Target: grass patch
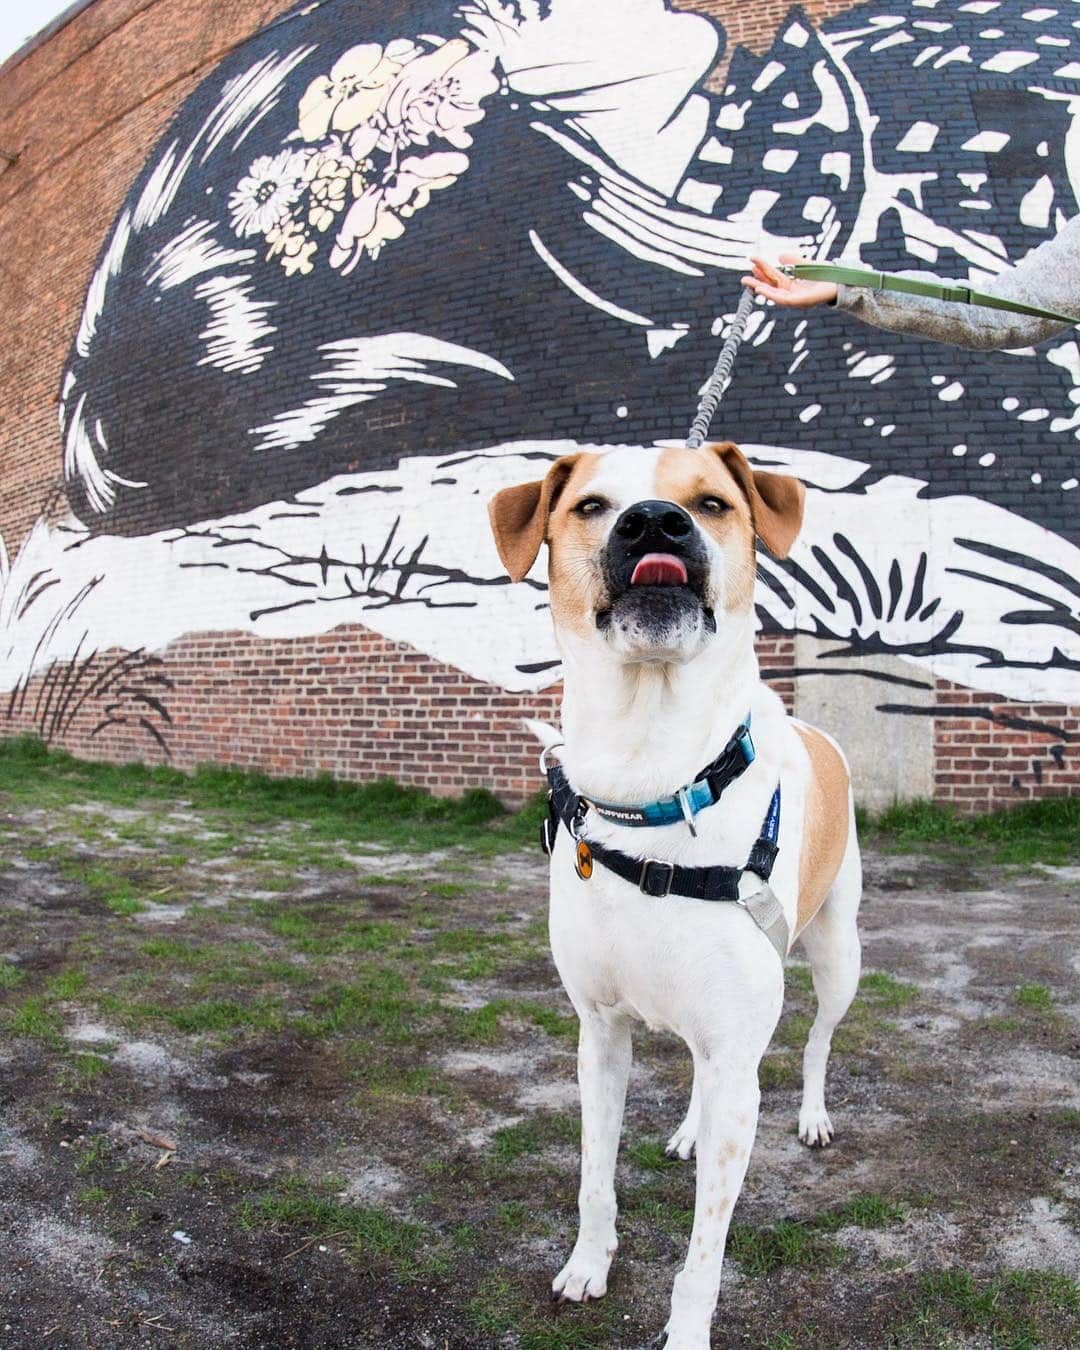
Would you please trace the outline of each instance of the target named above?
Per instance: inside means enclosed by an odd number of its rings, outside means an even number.
[[[547,1114],[528,1118],[497,1130],[492,1139],[486,1162],[487,1169],[501,1172],[506,1165],[540,1152],[546,1145],[556,1143],[576,1143],[580,1141],[580,1121],[575,1117]]]
[[[769,1053],[760,1060],[758,1074],[760,1091],[764,1091],[795,1088],[801,1084],[801,1063],[797,1054],[788,1050],[780,1053]]]
[[[913,1317],[898,1330],[901,1345],[918,1336],[918,1344],[952,1344],[952,1332],[987,1339],[990,1345],[1010,1350],[1030,1350],[1034,1347],[1075,1345],[1080,1343],[1080,1283],[1063,1273],[1052,1271],[1010,1271],[991,1278],[977,1279],[965,1270],[949,1269],[930,1273],[922,1279]]]
[[[0,787],[15,801],[30,806],[53,806],[92,799],[104,805],[143,808],[155,802],[172,804],[181,798],[190,809],[218,812],[224,829],[234,828],[250,844],[250,826],[275,826],[276,836],[265,841],[279,860],[325,864],[327,839],[347,845],[371,840],[418,852],[466,845],[472,857],[497,855],[509,849],[531,847],[546,806],[540,794],[521,812],[508,813],[492,793],[476,788],[455,799],[434,796],[420,789],[402,787],[389,780],[357,784],[322,775],[312,778],[272,778],[264,774],[220,766],[202,766],[191,776],[166,766],[116,765],[81,761],[61,750],[49,750],[35,737],[0,738]],[[441,895],[460,895],[465,888],[454,882],[439,882],[428,890]],[[282,823],[304,827],[304,841],[282,840]],[[231,845],[215,851],[233,852]]]
[[[34,996],[26,999],[15,1011],[7,1026],[7,1034],[15,1039],[24,1038],[42,1040],[54,1045],[60,1044],[60,1018],[43,996]]]
[[[766,1228],[756,1229],[743,1224],[731,1225],[726,1253],[737,1262],[746,1274],[759,1277],[765,1276],[782,1267],[792,1266],[821,1268],[837,1264],[842,1258],[842,1250],[834,1244],[825,1242],[808,1223],[783,1220]]]
[[[892,851],[919,851],[932,844],[970,852],[988,862],[1019,864],[1045,863],[1064,866],[1080,859],[1080,796],[1062,796],[1029,801],[993,813],[970,816],[960,815],[953,806],[924,800],[897,803],[875,817],[863,817],[863,828],[877,835],[876,843]]]
[[[399,1042],[410,1038],[422,1029],[422,1024],[437,1011],[437,1005],[415,998],[402,975],[394,970],[373,967],[359,972],[351,983],[335,985],[312,1000],[313,1011],[295,1024],[305,1034],[319,1037],[347,1032],[366,1031],[377,1033],[385,1042]]]
[[[465,1315],[475,1331],[484,1337],[483,1344],[493,1344],[511,1332],[520,1350],[600,1350],[614,1345],[613,1328],[615,1309],[610,1295],[603,1302],[572,1306],[561,1311],[539,1312],[534,1301],[523,1297],[520,1287],[498,1274],[484,1279],[465,1306]]]
[[[26,973],[10,962],[0,960],[0,991],[12,989],[22,983]]]
[[[1053,1010],[1053,995],[1048,987],[1036,984],[1026,984],[1019,987],[1016,992],[1016,1001],[1023,1007],[1039,1012],[1049,1012]]]
[[[376,1209],[351,1205],[331,1197],[305,1181],[297,1180],[252,1201],[242,1202],[239,1214],[241,1227],[251,1229],[261,1227],[296,1228],[317,1236],[342,1242],[355,1259],[366,1261],[373,1259],[385,1261],[401,1276],[411,1277],[421,1273],[424,1267],[422,1251],[434,1238],[423,1227]]]
[[[833,1035],[832,1050],[839,1055],[855,1055],[882,1044],[895,1027],[886,1014],[897,1012],[916,1000],[921,992],[916,987],[904,983],[885,972],[868,972],[861,977],[857,996]],[[759,1080],[763,1089],[770,1086],[792,1086],[802,1074],[796,1054],[804,1048],[814,1015],[796,1007],[785,1012],[774,1034],[773,1044],[784,1048],[784,1054],[767,1056],[762,1062]],[[797,996],[795,1003],[803,1001]],[[774,1068],[769,1064],[777,1060]]]
[[[901,1222],[907,1212],[902,1205],[884,1196],[870,1194],[856,1197],[841,1207],[799,1220],[784,1219],[760,1229],[735,1223],[730,1230],[727,1251],[748,1275],[765,1276],[782,1267],[824,1268],[839,1263],[844,1257],[843,1249],[825,1237],[849,1226],[870,1229],[881,1229]]]
[[[109,1060],[99,1054],[79,1052],[72,1056],[71,1064],[79,1078],[85,1081],[89,1081],[100,1077],[108,1072],[110,1065]]]
[[[651,1140],[641,1140],[630,1144],[626,1150],[627,1156],[638,1166],[646,1170],[662,1172],[683,1166],[682,1162],[677,1158],[669,1156],[665,1153],[664,1144]]]

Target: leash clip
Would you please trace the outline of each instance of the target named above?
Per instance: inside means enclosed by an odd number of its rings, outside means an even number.
[[[557,749],[564,747],[565,742],[557,742],[549,746],[545,746],[541,751],[539,757],[539,763],[540,771],[546,776],[549,770],[547,759],[550,754]]]
[[[683,785],[675,794],[685,822],[692,837],[697,838],[697,832],[694,820],[694,814],[689,799],[687,788]]]

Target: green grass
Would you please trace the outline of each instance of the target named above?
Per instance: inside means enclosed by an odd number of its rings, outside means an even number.
[[[675,1168],[680,1168],[685,1165],[677,1158],[669,1157],[665,1152],[663,1143],[653,1140],[639,1140],[626,1147],[626,1155],[638,1166],[646,1170],[662,1172]]]
[[[1062,1272],[1048,1271],[1014,1271],[977,1279],[970,1272],[956,1268],[932,1272],[922,1278],[912,1317],[895,1332],[900,1344],[952,1344],[955,1331],[1001,1350],[1032,1350],[1036,1347],[1080,1344],[1080,1283]]]
[[[306,838],[301,844],[276,838],[265,842],[278,861],[325,863],[324,841],[376,841],[418,852],[463,845],[475,856],[489,856],[532,845],[545,806],[540,795],[521,812],[508,813],[493,794],[484,789],[471,789],[456,799],[436,797],[420,789],[402,787],[389,780],[359,784],[337,780],[326,774],[311,778],[272,778],[264,774],[220,766],[202,766],[191,776],[166,766],[116,765],[81,761],[63,751],[47,749],[37,737],[0,738],[0,787],[14,800],[30,806],[49,806],[91,799],[108,806],[138,806],[182,800],[194,810],[217,812],[223,829],[233,829],[246,843],[244,826],[295,824],[304,826]],[[460,895],[466,888],[455,882],[437,882],[428,892],[443,896]],[[231,844],[220,840],[216,853],[233,852]]]
[[[7,1024],[6,1034],[15,1039],[24,1038],[42,1040],[54,1045],[60,1044],[60,1017],[42,996],[33,996],[28,998],[17,1008]]]
[[[861,816],[860,832],[878,835],[875,842],[894,851],[920,851],[930,844],[961,850],[985,862],[1008,864],[1029,864],[1041,862],[1061,866],[1080,860],[1080,796],[1061,796],[1023,802],[1009,808],[982,815],[963,816],[951,805],[922,800],[896,804],[875,817]]]
[[[1047,987],[1036,984],[1026,984],[1019,987],[1016,992],[1016,1001],[1024,1007],[1040,1012],[1049,1012],[1053,1010],[1053,997],[1051,992]]]
[[[875,1046],[882,1046],[895,1026],[886,1015],[903,1009],[919,997],[919,990],[884,972],[868,972],[861,977],[857,996],[834,1034],[832,1051],[839,1055],[857,1054]],[[773,1037],[773,1047],[781,1047],[781,1053],[773,1051],[763,1059],[759,1072],[759,1081],[762,1089],[793,1086],[800,1080],[801,1068],[797,1055],[805,1045],[815,1014],[793,1005],[785,1011]],[[789,981],[789,988],[795,992],[794,1005],[806,1000],[804,981]]]
[[[580,1139],[580,1123],[577,1117],[552,1114],[540,1114],[496,1130],[487,1154],[486,1167],[499,1172],[524,1157],[536,1155],[548,1144],[567,1143],[578,1143]]]
[[[305,1181],[297,1179],[255,1199],[242,1202],[239,1212],[240,1227],[250,1229],[265,1227],[298,1229],[342,1243],[354,1258],[365,1262],[375,1259],[387,1262],[398,1274],[406,1277],[415,1276],[423,1270],[422,1251],[435,1238],[421,1226],[380,1210],[344,1203]]]
[[[761,1277],[785,1266],[823,1268],[843,1261],[843,1249],[824,1237],[850,1226],[878,1230],[901,1222],[906,1212],[903,1206],[882,1195],[866,1195],[854,1199],[841,1207],[799,1220],[782,1219],[761,1229],[741,1224],[731,1225],[727,1250],[747,1274]]]
[[[757,1229],[741,1224],[731,1225],[726,1253],[737,1262],[745,1273],[752,1276],[763,1277],[782,1267],[823,1267],[836,1264],[842,1259],[842,1251],[834,1244],[826,1242],[805,1223],[787,1220],[781,1220],[769,1227]]]
[[[22,983],[25,978],[25,972],[9,962],[0,960],[0,991],[12,989]]]

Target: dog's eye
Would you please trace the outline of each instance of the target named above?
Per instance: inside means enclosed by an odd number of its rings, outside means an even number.
[[[607,503],[602,498],[596,497],[588,497],[577,503],[573,509],[576,514],[583,516],[588,516],[600,513],[607,508]]]
[[[719,515],[731,509],[729,505],[721,499],[710,495],[701,498],[698,503],[699,509],[708,513]]]

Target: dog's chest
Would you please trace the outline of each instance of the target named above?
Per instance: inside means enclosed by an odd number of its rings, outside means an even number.
[[[659,899],[643,895],[628,883],[597,867],[588,881],[577,876],[566,839],[553,858],[550,913],[550,936],[553,956],[561,978],[575,1004],[626,1013],[654,1028],[684,1032],[688,1020],[713,997],[718,985],[745,981],[749,967],[762,959],[754,940],[753,922],[742,908],[731,903],[711,904],[674,897]]]

